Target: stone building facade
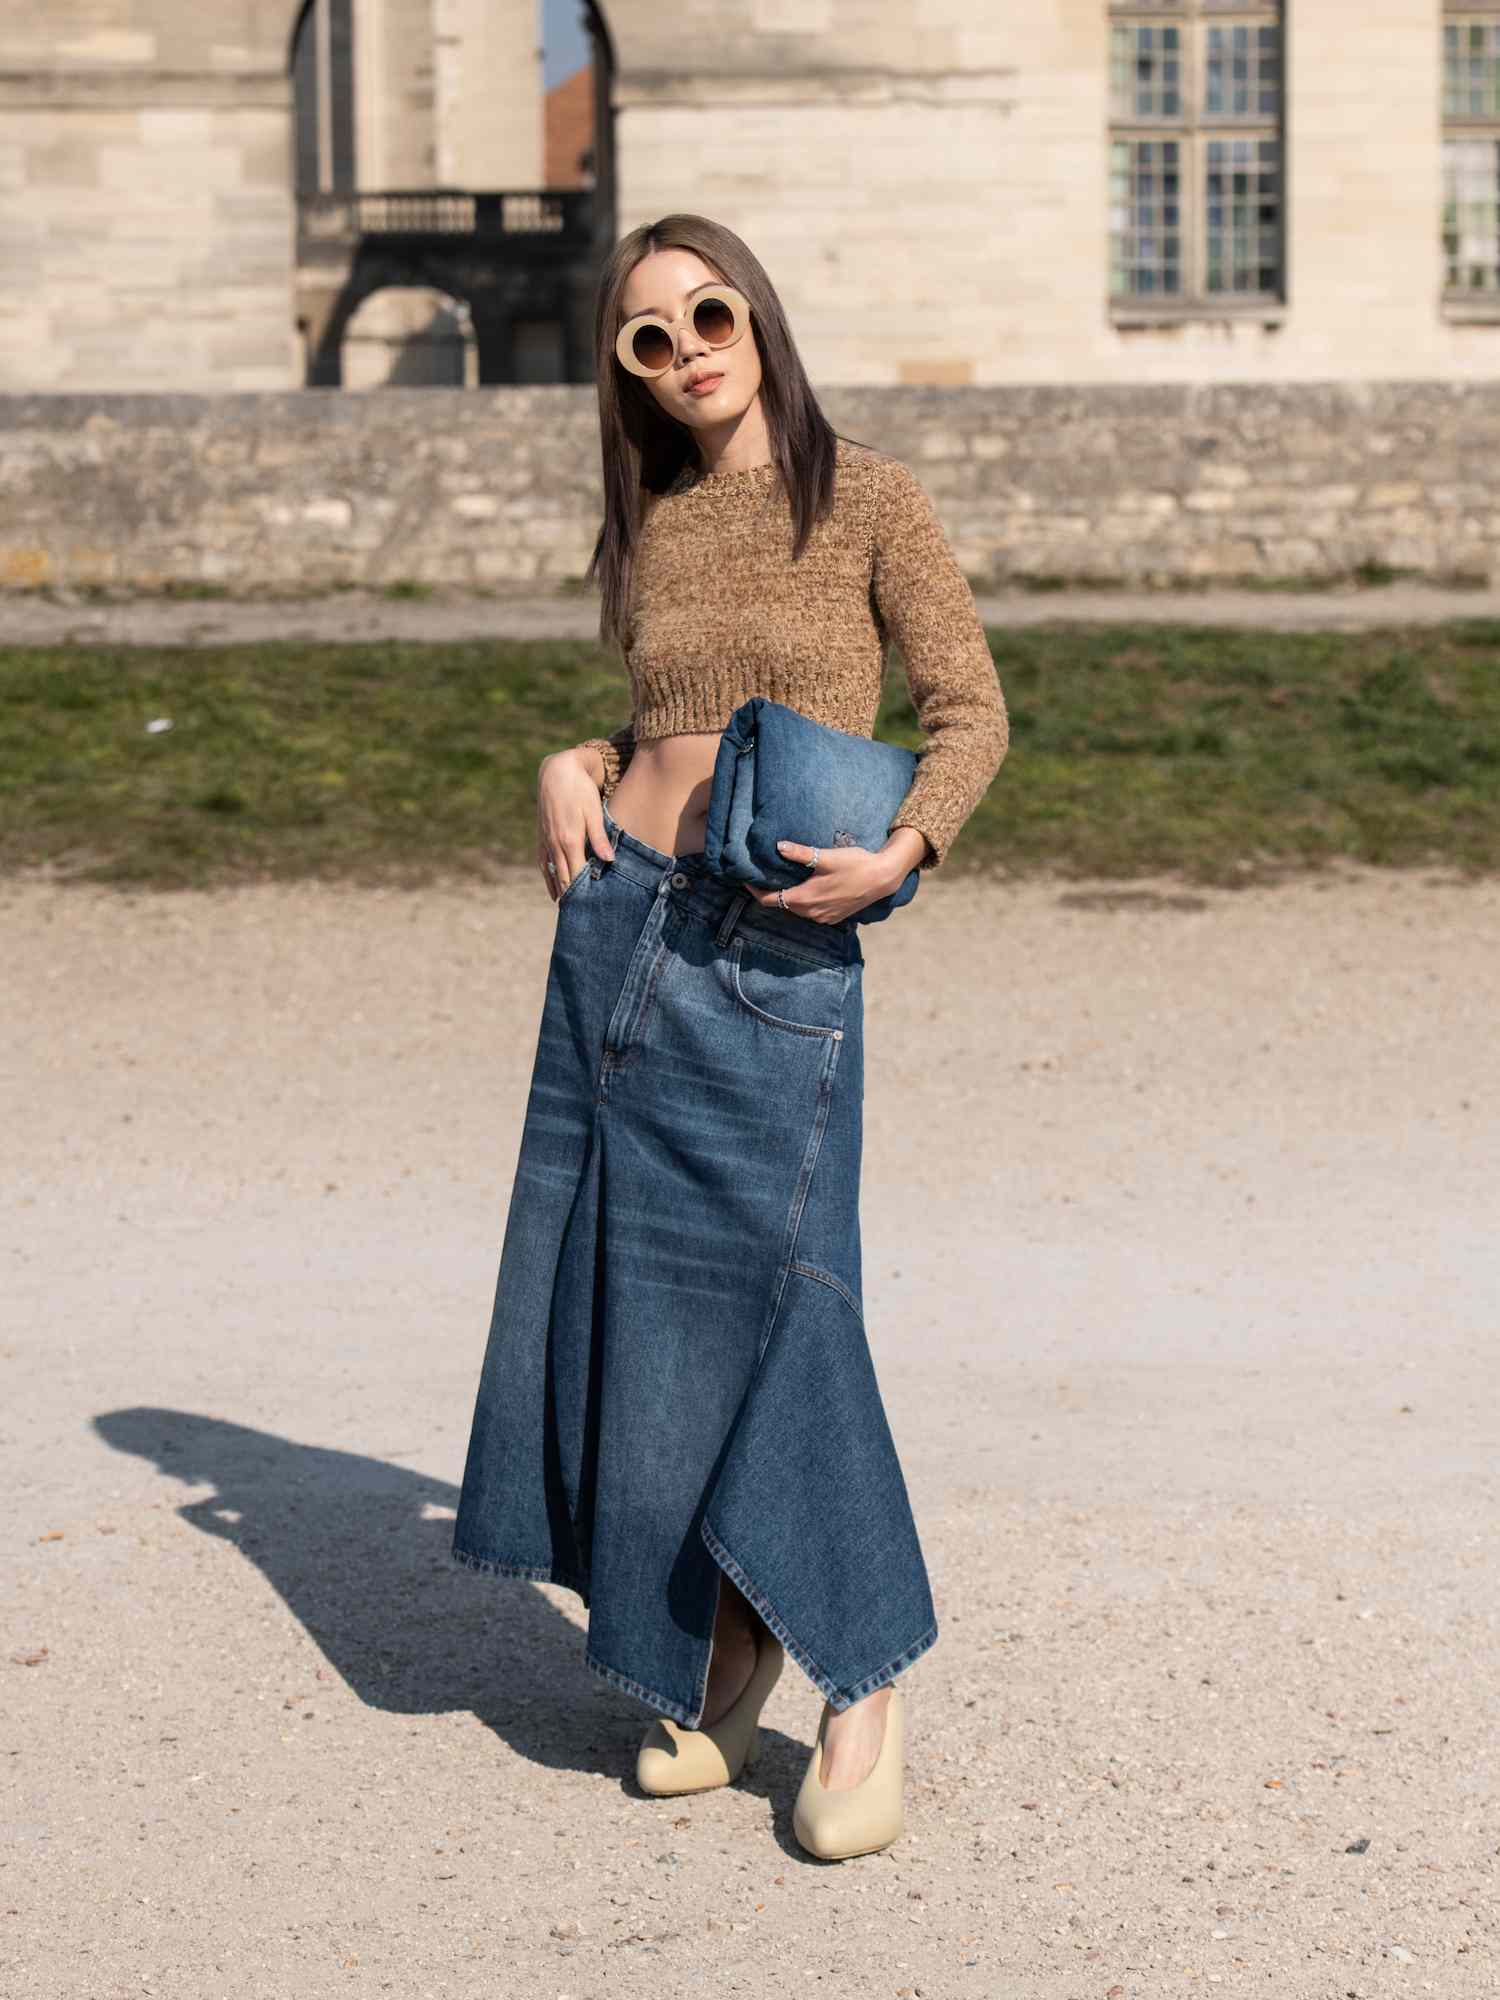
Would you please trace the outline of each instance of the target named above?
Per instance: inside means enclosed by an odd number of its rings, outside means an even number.
[[[309,354],[349,268],[347,247],[318,243],[319,200],[368,189],[541,188],[544,170],[540,51],[534,0],[218,0],[208,9],[180,0],[50,0],[0,14],[0,229],[12,281],[0,298],[0,386],[45,389],[283,389],[306,380]],[[367,301],[351,346],[376,379],[462,381],[463,301],[407,289]],[[377,351],[405,346],[407,366],[394,372]]]
[[[612,0],[597,17],[608,61],[593,210],[550,208],[516,238],[510,319],[528,289],[552,288],[532,324],[565,323],[557,373],[585,381],[590,258],[638,220],[681,206],[710,212],[747,237],[783,293],[810,372],[818,383],[938,385],[1487,381],[1500,357],[1500,6],[1465,0],[1042,0],[978,7],[966,0],[697,0],[687,13],[637,0]],[[337,275],[298,251],[297,182],[313,147],[329,193],[440,188],[537,189],[544,169],[536,0],[31,0],[0,12],[0,388],[16,391],[284,389],[302,384]],[[329,59],[347,63],[351,100],[299,118],[292,69],[309,8]],[[556,284],[539,240],[563,216],[578,255]],[[507,330],[496,380],[528,380],[528,338]]]

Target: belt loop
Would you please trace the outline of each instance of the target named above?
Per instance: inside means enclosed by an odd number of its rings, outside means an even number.
[[[721,948],[725,945],[743,910],[750,900],[747,892],[741,887],[735,893],[715,934],[715,945]]]

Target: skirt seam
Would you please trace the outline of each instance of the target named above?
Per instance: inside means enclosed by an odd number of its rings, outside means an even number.
[[[864,1321],[862,1307],[848,1287],[834,1274],[804,1261],[793,1259],[788,1266],[790,1270],[835,1290],[843,1299],[863,1325]]]
[[[784,1232],[784,1248],[766,1324],[757,1346],[755,1372],[760,1368],[779,1318],[789,1276],[792,1268],[808,1195],[828,1123],[841,1044],[840,1040],[829,1038],[824,1069],[819,1081],[818,1098],[813,1124],[807,1141]]]

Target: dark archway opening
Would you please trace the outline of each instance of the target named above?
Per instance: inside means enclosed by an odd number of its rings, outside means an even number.
[[[353,0],[304,0],[294,28],[289,56],[294,104],[292,139],[297,210],[297,323],[304,342],[304,380],[307,387],[342,387],[344,342],[351,320],[368,299],[385,288],[430,289],[462,302],[472,328],[479,386],[535,381],[586,382],[593,380],[592,307],[599,271],[616,239],[612,39],[596,0],[580,0],[591,51],[592,128],[581,151],[591,185],[517,189],[414,188],[370,189],[359,186]]]

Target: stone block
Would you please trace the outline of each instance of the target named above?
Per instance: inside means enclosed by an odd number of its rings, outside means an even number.
[[[44,547],[23,545],[0,546],[0,586],[11,588],[26,588],[39,586],[52,580],[55,566],[54,558],[50,550]]]
[[[524,556],[512,548],[487,546],[476,551],[471,558],[472,573],[476,580],[483,583],[514,582],[524,580],[532,574],[530,564]]]
[[[968,455],[968,442],[960,431],[950,429],[924,429],[918,440],[917,456],[923,461],[962,459]]]
[[[1201,464],[1198,475],[1202,486],[1229,489],[1243,489],[1251,483],[1253,474],[1244,466],[1231,463],[1210,462]]]
[[[301,519],[309,525],[337,531],[347,529],[352,523],[354,510],[350,501],[342,497],[322,496],[305,501],[299,510]]]
[[[1314,573],[1324,566],[1322,552],[1318,544],[1310,538],[1299,536],[1276,537],[1267,535],[1261,541],[1262,559],[1272,575],[1296,575]]]
[[[23,145],[23,183],[35,192],[45,193],[70,188],[97,188],[101,183],[98,140],[90,130],[65,127],[51,132]]]
[[[166,108],[143,108],[137,115],[138,133],[142,149],[159,157],[185,151],[196,156],[213,147],[220,123],[218,114],[210,109],[182,106]]]

